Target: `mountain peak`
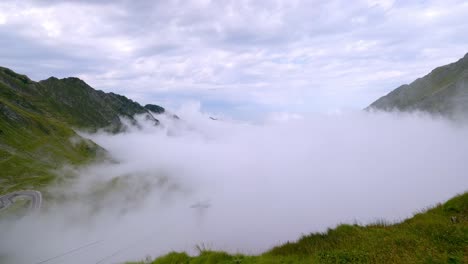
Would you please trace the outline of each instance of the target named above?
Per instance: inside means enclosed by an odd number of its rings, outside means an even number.
[[[40,81],[40,83],[51,82],[62,82],[70,84],[77,84],[90,87],[89,86],[86,82],[81,79],[77,77],[68,77],[60,79],[56,77],[52,76],[44,80]]]
[[[52,76],[48,78],[44,81],[57,81],[60,79],[56,78],[58,77]]]
[[[162,107],[158,105],[150,104],[148,104],[144,106],[144,108],[152,112],[159,114],[161,114],[165,112],[165,109]]]

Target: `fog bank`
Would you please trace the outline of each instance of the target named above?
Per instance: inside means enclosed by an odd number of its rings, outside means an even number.
[[[85,135],[109,151],[113,160],[84,167],[66,167],[58,172],[63,178],[61,183],[51,187],[47,193],[46,206],[42,213],[13,222],[0,222],[0,255],[8,256],[12,263],[36,263],[72,250],[85,247],[45,263],[113,263],[121,261],[142,259],[147,255],[157,256],[172,250],[194,252],[195,245],[203,245],[208,248],[253,254],[259,253],[284,242],[298,239],[301,234],[323,231],[340,223],[367,223],[381,219],[392,222],[403,220],[419,210],[443,201],[467,190],[468,128],[422,114],[356,113],[304,116],[277,113],[261,123],[252,124],[221,118],[214,120],[194,106],[188,106],[177,111],[180,121],[160,114],[161,126],[155,128],[141,119],[138,127],[130,127],[128,132],[115,135],[101,133]]]

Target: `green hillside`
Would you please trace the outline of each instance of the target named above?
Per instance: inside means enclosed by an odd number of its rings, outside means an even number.
[[[153,264],[186,264],[209,263],[239,264],[268,263],[328,263],[332,264],[343,263],[468,263],[468,192],[454,198],[441,205],[422,213],[417,214],[413,217],[401,223],[391,225],[381,222],[365,226],[343,224],[324,233],[317,233],[304,236],[297,241],[278,246],[258,256],[232,255],[222,252],[218,252],[201,249],[199,255],[194,257],[189,256],[185,253],[172,252],[151,262]]]
[[[389,111],[393,110],[408,111],[419,110],[451,117],[468,116],[468,53],[463,58],[456,62],[435,69],[425,76],[416,80],[408,85],[406,84],[399,87],[371,104],[367,109],[373,109]]]
[[[78,128],[94,131],[100,128],[107,128],[113,131],[119,131],[125,128],[118,116],[124,116],[131,120],[135,114],[146,114],[148,118],[158,125],[158,120],[153,117],[150,112],[140,105],[123,96],[95,90],[85,83],[77,78],[70,78],[62,79],[52,78],[39,82],[34,82],[27,77],[16,73],[9,69],[0,67],[0,193],[21,189],[40,188],[48,184],[55,178],[54,170],[61,167],[64,163],[73,164],[81,164],[91,161],[106,152],[94,143],[77,135],[74,129]]]
[[[64,121],[71,125],[81,128],[93,129],[107,127],[111,126],[114,129],[121,129],[122,124],[119,117],[125,117],[132,120],[135,114],[145,114],[158,125],[158,120],[153,117],[147,110],[139,104],[123,96],[113,93],[106,93],[102,91],[95,90],[83,81],[77,78],[71,78],[59,79],[52,77],[39,83],[42,89],[42,96],[49,99],[43,107],[58,116]]]

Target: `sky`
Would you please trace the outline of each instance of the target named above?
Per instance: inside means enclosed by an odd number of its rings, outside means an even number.
[[[364,108],[376,99],[397,87],[429,73],[433,68],[458,60],[468,52],[468,19],[468,2],[455,0],[439,1],[394,1],[390,0],[332,1],[273,0],[269,1],[221,0],[172,1],[90,0],[1,0],[0,8],[0,65],[27,75],[35,81],[53,76],[61,78],[75,75],[97,89],[122,94],[143,104],[154,103],[173,109],[188,102],[198,102],[205,111],[247,118],[266,112],[306,113],[315,112],[331,113]]]

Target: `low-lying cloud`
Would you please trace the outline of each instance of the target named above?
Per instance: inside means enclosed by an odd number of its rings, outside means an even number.
[[[447,121],[421,114],[356,113],[306,116],[277,114],[262,123],[252,124],[214,117],[199,112],[197,107],[190,106],[178,110],[179,120],[166,116],[159,116],[162,125],[156,128],[140,120],[140,128],[131,127],[128,132],[114,135],[103,133],[85,135],[108,150],[113,160],[78,168],[68,167],[61,170],[62,183],[49,189],[44,210],[40,214],[15,221],[0,223],[1,243],[0,254],[13,263],[35,263],[70,252],[44,263],[114,263],[120,261],[141,259],[148,255],[156,256],[173,250],[194,252],[195,245],[202,245],[208,248],[253,254],[259,253],[281,243],[297,239],[303,234],[323,231],[340,223],[367,223],[381,219],[392,222],[404,219],[416,212],[467,190],[466,173],[468,169],[466,158],[468,154],[467,127],[456,125]]]

